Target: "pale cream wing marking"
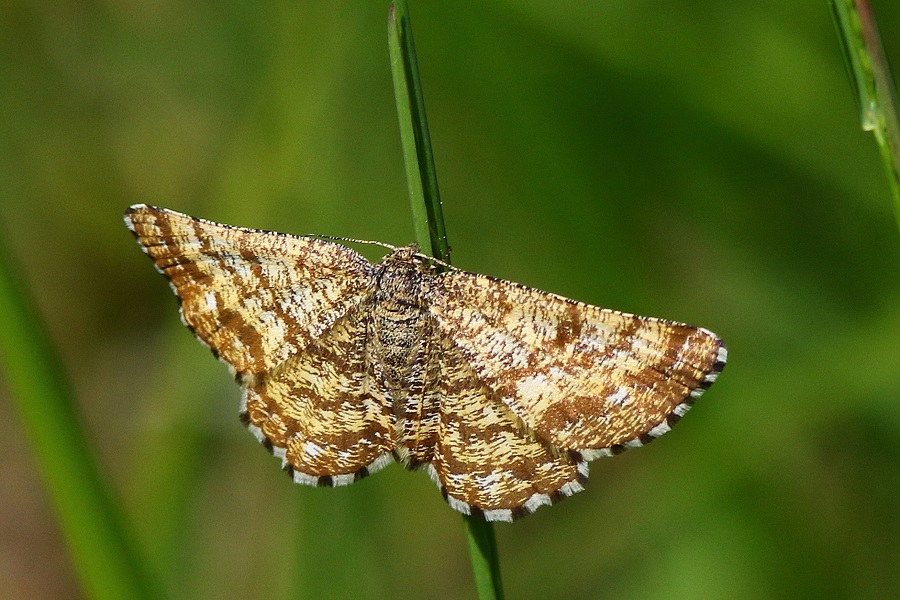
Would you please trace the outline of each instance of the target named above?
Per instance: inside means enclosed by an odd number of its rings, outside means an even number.
[[[374,266],[359,254],[338,244],[311,238],[233,227],[198,219],[170,210],[137,204],[127,210],[125,220],[143,248],[170,282],[181,301],[182,320],[195,334],[238,373],[259,373],[274,367],[305,348],[349,310],[369,295],[374,285]]]
[[[664,320],[631,315],[588,305],[520,285],[454,269],[436,276],[431,311],[443,331],[452,339],[474,371],[518,417],[553,446],[580,451],[612,448],[649,434],[652,438],[665,432],[670,415],[680,416],[699,391],[709,386],[724,362],[725,352],[721,340],[706,330]]]

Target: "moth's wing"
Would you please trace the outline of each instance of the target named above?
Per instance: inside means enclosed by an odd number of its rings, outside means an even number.
[[[427,469],[451,507],[463,513],[482,517],[491,521],[510,521],[582,490],[588,474],[588,464],[577,452],[569,452],[553,447],[532,432],[500,399],[495,391],[474,370],[461,349],[454,345],[447,335],[441,341],[442,376],[431,387],[440,400],[438,431],[433,458]]]
[[[325,486],[346,485],[376,471],[392,461],[392,440],[393,416],[389,399],[384,394],[385,387],[379,375],[375,373],[367,352],[367,310],[357,308],[351,310],[302,350],[278,367],[245,383],[241,418],[258,439],[275,455],[282,459],[282,466],[297,483]]]
[[[375,283],[374,266],[359,254],[338,244],[311,238],[232,227],[195,218],[170,210],[137,204],[127,210],[125,221],[160,272],[166,276],[180,299],[182,321],[224,361],[240,374],[259,373],[274,367],[305,348],[351,308],[367,297]]]
[[[726,350],[720,339],[709,331],[665,320],[638,316],[595,307],[517,284],[453,269],[436,277],[431,312],[474,370],[510,410],[552,446],[581,452],[589,459],[645,443],[666,432],[686,412],[696,398],[715,381],[726,360]]]

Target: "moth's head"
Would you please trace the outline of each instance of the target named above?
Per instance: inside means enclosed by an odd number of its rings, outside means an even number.
[[[417,258],[419,255],[419,245],[414,243],[409,245],[396,248],[391,252],[383,257],[383,262],[390,262],[411,263],[420,262]]]
[[[409,245],[397,248],[383,257],[383,264],[395,267],[401,266],[410,269],[423,273],[433,274],[440,270],[436,267],[436,263],[449,267],[436,259],[421,253],[418,244],[413,243]]]

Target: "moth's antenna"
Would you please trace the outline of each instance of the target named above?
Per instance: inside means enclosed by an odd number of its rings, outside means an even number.
[[[374,245],[383,247],[392,251],[397,251],[399,248],[390,244],[378,241],[366,240],[319,234],[314,234],[309,237],[313,237],[333,241],[347,242]],[[416,252],[412,256],[438,264],[451,270],[455,269],[452,265],[434,257]]]
[[[392,251],[397,251],[398,247],[379,241],[365,240],[353,238],[342,237],[319,234],[315,234],[311,237],[314,237],[334,241],[356,243],[380,246],[388,249]]]
[[[413,255],[418,258],[424,259],[430,262],[436,263],[450,270],[457,270],[454,266],[441,260],[431,256],[417,252]]]

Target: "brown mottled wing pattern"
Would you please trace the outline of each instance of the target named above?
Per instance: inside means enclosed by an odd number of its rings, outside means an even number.
[[[517,284],[455,270],[436,276],[432,312],[442,330],[451,339],[472,370],[504,405],[545,442],[561,451],[576,451],[588,460],[641,445],[665,433],[716,378],[726,359],[725,345],[708,330],[664,320],[638,316],[598,308]]]
[[[359,254],[344,246],[321,240],[221,225],[160,208],[137,204],[126,212],[126,223],[180,298],[182,319],[207,346],[234,371],[245,390],[240,417],[263,444],[283,460],[283,466],[297,482],[318,485],[344,485],[391,461],[391,408],[374,379],[366,354],[366,301],[375,285],[375,268]]]
[[[367,311],[355,309],[339,320],[318,339],[309,344],[303,351],[246,386],[241,416],[254,434],[274,455],[282,459],[282,466],[297,483],[325,486],[346,485],[378,470],[393,460],[391,401],[383,393],[384,385],[373,371],[374,366],[368,359],[366,344]]]
[[[194,218],[174,211],[145,205],[137,205],[127,209],[126,222],[159,271],[167,277],[181,301],[182,318],[186,325],[225,362],[239,374],[261,373],[280,364],[306,347],[336,321],[370,294],[374,284],[374,267],[359,254],[341,245],[321,240],[232,227]]]
[[[530,431],[473,369],[449,336],[441,337],[442,377],[432,385],[440,397],[439,428],[433,461],[428,467],[429,473],[439,486],[451,507],[465,514],[477,515],[492,521],[512,521],[556,500],[582,490],[587,477],[587,464],[579,454],[557,450]]]

